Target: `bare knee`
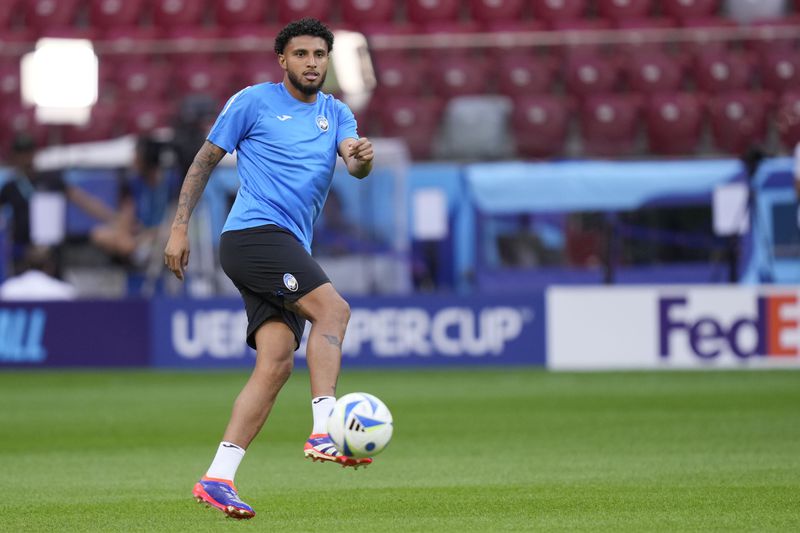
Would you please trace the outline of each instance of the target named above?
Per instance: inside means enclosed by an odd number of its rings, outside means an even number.
[[[276,359],[270,359],[257,364],[254,373],[258,375],[263,380],[275,386],[279,389],[289,378],[293,369],[293,357],[289,357]]]

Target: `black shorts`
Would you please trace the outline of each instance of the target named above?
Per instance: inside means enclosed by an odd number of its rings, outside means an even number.
[[[305,319],[287,308],[285,303],[292,303],[329,280],[324,271],[291,233],[275,225],[265,225],[257,227],[223,232],[220,241],[220,259],[223,270],[239,290],[244,301],[248,319],[247,344],[255,349],[255,332],[267,320],[274,317],[281,319],[293,331],[298,348],[305,326]]]

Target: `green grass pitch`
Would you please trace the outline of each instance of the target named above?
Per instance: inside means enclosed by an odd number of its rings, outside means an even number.
[[[175,373],[140,371],[61,372],[0,372],[0,531],[221,531],[225,530],[358,532],[629,531],[800,531],[800,371],[622,373],[549,373],[533,369],[345,371],[339,385],[340,394],[361,390],[379,395],[395,416],[395,440],[370,468],[355,471],[302,459],[302,445],[311,427],[307,373],[297,370],[285,388],[265,428],[248,451],[236,480],[241,494],[258,512],[253,521],[237,522],[195,503],[190,494],[193,483],[206,470],[221,436],[233,399],[247,377],[243,372]]]

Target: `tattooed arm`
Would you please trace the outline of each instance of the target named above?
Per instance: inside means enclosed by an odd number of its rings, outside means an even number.
[[[164,253],[165,263],[178,279],[183,280],[183,271],[187,267],[189,256],[188,223],[192,213],[200,198],[206,186],[212,171],[226,153],[223,149],[210,142],[206,141],[195,157],[187,173],[181,189],[177,210],[172,226],[171,233]]]

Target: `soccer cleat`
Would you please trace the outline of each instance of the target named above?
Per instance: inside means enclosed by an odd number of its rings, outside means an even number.
[[[306,458],[311,458],[313,461],[332,462],[342,465],[344,467],[350,467],[357,468],[361,466],[366,466],[372,463],[372,458],[353,458],[342,455],[337,449],[331,440],[328,434],[312,434],[306,442],[304,446],[304,454]]]
[[[200,481],[196,483],[192,492],[197,501],[220,510],[230,517],[237,519],[249,519],[255,516],[255,511],[247,504],[240,500],[236,489],[231,481],[222,479],[203,477]]]

